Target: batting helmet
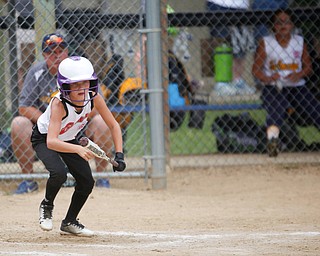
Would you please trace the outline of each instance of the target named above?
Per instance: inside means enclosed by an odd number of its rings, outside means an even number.
[[[87,102],[93,99],[97,95],[98,91],[98,78],[94,71],[94,69],[90,61],[86,58],[78,56],[72,56],[63,60],[60,64],[58,70],[57,81],[58,87],[61,93],[61,98],[67,99],[70,92],[70,84],[83,81],[90,81],[90,86],[89,90],[91,93],[90,99],[87,100],[85,99],[82,101]]]

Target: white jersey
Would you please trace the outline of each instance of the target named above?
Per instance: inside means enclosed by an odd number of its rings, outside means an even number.
[[[224,7],[228,8],[241,9],[248,9],[249,7],[249,0],[209,0],[207,1],[218,5]]]
[[[76,135],[84,128],[88,121],[87,118],[92,108],[92,101],[88,101],[90,102],[84,107],[80,113],[76,112],[74,107],[67,103],[63,103],[66,107],[66,116],[62,119],[60,131],[58,138],[63,141],[69,141],[75,139]],[[38,118],[37,123],[38,129],[41,134],[47,134],[50,120],[51,112],[51,107],[53,99],[58,98],[61,102],[60,93],[54,96],[45,112]],[[87,98],[90,97],[88,93]]]
[[[305,80],[301,79],[297,82],[294,83],[285,79],[285,77],[294,72],[300,72],[302,69],[302,59],[304,40],[302,36],[296,35],[291,35],[291,38],[287,47],[285,48],[279,45],[279,44],[273,35],[271,35],[263,38],[265,46],[266,56],[266,60],[264,66],[264,71],[267,76],[271,76],[273,73],[278,72],[281,77],[281,81],[284,86],[292,87],[301,86],[305,84]]]

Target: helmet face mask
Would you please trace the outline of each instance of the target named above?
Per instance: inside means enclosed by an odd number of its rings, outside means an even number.
[[[86,99],[87,95],[85,95],[83,100],[72,100],[75,102],[83,102],[84,106],[88,104],[98,93],[98,80],[97,76],[94,71],[93,67],[90,61],[83,57],[73,56],[66,59],[61,62],[58,69],[57,82],[58,87],[61,93],[61,98],[65,99],[69,104],[74,105],[70,102],[70,98],[69,96],[70,92],[75,91],[89,91],[89,99]],[[83,81],[90,81],[90,88],[71,90],[70,88],[70,84],[80,82]]]
[[[70,97],[70,93],[73,92],[82,92],[83,90],[84,94],[85,92],[84,99],[80,100],[78,100],[72,99],[72,102],[83,102],[87,104],[90,101],[98,94],[98,85],[92,81],[90,81],[90,86],[91,87],[87,88],[71,89],[69,84],[62,84],[62,90],[60,87],[59,89],[61,93],[61,97],[67,100],[71,100]],[[88,93],[89,91],[89,99],[85,99]]]

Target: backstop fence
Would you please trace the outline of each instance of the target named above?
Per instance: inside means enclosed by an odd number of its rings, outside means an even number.
[[[320,7],[318,1],[266,1],[250,0],[245,7],[229,9],[213,5],[204,0],[198,1],[160,0],[158,9],[150,16],[160,16],[160,28],[148,28],[146,0],[121,1],[109,0],[77,1],[71,0],[51,0],[19,1],[1,1],[0,26],[0,130],[0,168],[1,180],[9,181],[26,178],[42,178],[48,174],[35,156],[32,174],[22,174],[23,165],[28,161],[18,159],[16,152],[23,147],[13,144],[11,120],[19,114],[19,97],[28,71],[33,64],[43,60],[41,45],[43,36],[53,32],[61,33],[68,43],[69,55],[85,56],[92,62],[99,79],[101,90],[107,104],[122,127],[125,153],[128,162],[128,171],[121,177],[149,177],[153,170],[152,161],[162,159],[168,167],[206,166],[214,164],[253,164],[261,161],[270,162],[267,151],[268,142],[266,120],[268,116],[261,99],[264,84],[252,74],[255,53],[261,36],[272,35],[272,16],[277,8],[286,8],[292,12],[292,21],[295,27],[291,33],[304,36],[314,72],[305,78],[305,85],[316,99],[320,99],[319,88],[319,74],[320,38],[319,23]],[[308,162],[319,160],[320,134],[311,117],[301,113],[294,106],[289,106],[280,128],[279,143],[280,154],[274,162],[290,162],[301,158]],[[152,93],[161,93],[163,109],[158,114],[164,113],[163,117],[150,115],[150,104],[158,104],[152,100]],[[149,129],[159,117],[163,122],[163,138],[159,138]],[[159,49],[151,49],[153,44],[148,44],[149,34],[160,33],[161,41]],[[161,50],[161,66],[155,70],[155,66],[148,63]],[[149,88],[155,78],[153,74],[160,74],[162,88]],[[154,149],[164,141],[164,155],[154,155]],[[96,176],[121,176],[108,171],[103,173],[95,173]]]

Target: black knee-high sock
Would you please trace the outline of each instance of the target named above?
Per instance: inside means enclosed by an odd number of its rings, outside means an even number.
[[[66,223],[72,222],[72,221],[76,220],[79,213],[86,201],[89,195],[85,195],[78,193],[75,191],[73,194],[71,201],[66,217],[64,221]]]

